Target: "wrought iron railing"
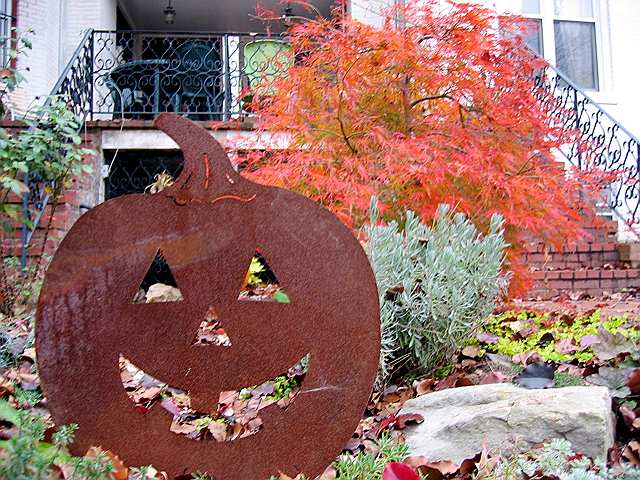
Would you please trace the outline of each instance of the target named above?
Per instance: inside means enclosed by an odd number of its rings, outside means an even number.
[[[270,80],[285,74],[293,59],[289,45],[279,37],[269,37],[263,34],[239,33],[187,33],[143,31],[94,31],[92,39],[93,51],[92,118],[154,118],[158,113],[167,111],[184,113],[194,119],[205,120],[227,120],[245,113],[254,94],[268,93]]]
[[[546,102],[550,107],[549,121],[567,128],[576,128],[581,135],[578,142],[565,145],[560,149],[561,153],[573,166],[583,169],[597,167],[609,172],[619,172],[619,179],[608,187],[606,205],[612,215],[632,226],[640,222],[638,215],[640,207],[640,140],[626,129],[588,95],[553,66],[546,66],[536,77],[537,96],[542,102]]]
[[[51,92],[44,102],[45,107],[50,104],[54,98],[61,98],[67,103],[67,107],[82,119],[82,123],[86,120],[91,111],[92,58],[92,31],[87,31]],[[28,252],[32,238],[40,224],[49,202],[48,185],[37,176],[27,173],[25,179],[29,189],[23,194],[22,203],[23,216],[26,221],[21,226],[21,264],[23,269],[27,268]]]

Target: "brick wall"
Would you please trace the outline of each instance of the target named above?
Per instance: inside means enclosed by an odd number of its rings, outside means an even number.
[[[92,148],[96,153],[84,156],[84,163],[92,166],[92,173],[84,175],[80,178],[74,180],[72,185],[62,196],[57,206],[51,223],[51,227],[45,248],[46,252],[52,253],[69,230],[81,215],[88,209],[98,204],[103,186],[101,175],[101,169],[103,162],[103,157],[101,149],[101,136],[99,131],[92,130],[82,134],[83,142],[82,148]],[[39,255],[42,250],[46,227],[50,217],[51,205],[46,208],[42,223],[33,235],[29,250],[30,255]],[[19,256],[21,252],[20,229],[16,229],[13,235],[5,238],[3,242],[4,254],[8,256]],[[12,201],[21,204],[21,199],[13,196]]]
[[[618,222],[606,222],[602,229],[590,229],[585,241],[559,249],[540,243],[532,243],[527,246],[525,260],[532,271],[536,286],[529,292],[530,297],[546,299],[565,293],[582,293],[592,296],[598,296],[640,286],[640,271],[629,257],[620,255],[621,245],[616,240]]]

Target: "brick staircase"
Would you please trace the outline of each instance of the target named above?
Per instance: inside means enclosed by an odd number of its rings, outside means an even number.
[[[528,296],[532,298],[549,299],[563,293],[584,294],[595,297],[630,289],[640,287],[640,248],[640,244],[619,244],[616,239],[617,225],[616,221],[608,221],[600,229],[592,228],[588,229],[588,240],[572,245],[567,245],[560,249],[537,242],[533,242],[527,245],[525,257],[525,261],[532,271],[535,284]]]

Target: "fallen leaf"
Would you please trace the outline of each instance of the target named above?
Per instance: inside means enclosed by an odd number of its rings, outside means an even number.
[[[556,342],[555,347],[556,352],[563,354],[571,354],[576,352],[577,348],[572,339],[570,338],[566,338]]]
[[[600,338],[598,336],[594,335],[586,335],[581,338],[580,343],[580,350],[584,350],[595,344],[600,342]]]
[[[417,414],[407,413],[409,414],[402,414],[396,417],[396,420],[394,425],[395,429],[400,430],[406,428],[407,424],[414,424],[412,423],[421,424],[424,420],[423,415]]]
[[[482,355],[482,351],[480,347],[471,345],[463,348],[462,353],[464,356],[472,358],[477,358],[481,356]]]
[[[486,375],[481,379],[480,384],[482,385],[500,383],[505,383],[508,379],[507,375],[500,372],[491,372]]]
[[[632,394],[636,395],[640,394],[640,368],[635,368],[629,373],[627,385],[629,388]]]
[[[215,440],[219,442],[225,441],[227,438],[227,425],[223,423],[213,421],[208,424],[207,429],[212,435]]]
[[[531,364],[539,363],[543,360],[537,352],[525,352],[514,355],[512,358],[512,361],[517,364],[521,364],[524,366]]]
[[[420,480],[420,477],[415,470],[408,465],[404,463],[397,462],[393,462],[386,465],[383,472],[382,480]]]
[[[498,342],[499,341],[499,337],[490,333],[482,332],[476,336],[477,340],[482,343],[489,344],[494,344]]]
[[[40,385],[39,378],[37,374],[27,373],[19,373],[18,376],[20,380],[20,386],[25,390],[37,390]]]
[[[619,407],[619,411],[625,424],[626,424],[628,428],[632,430],[635,428],[633,423],[638,419],[633,409],[626,405],[622,405]]]
[[[431,392],[436,381],[432,378],[428,378],[418,382],[414,382],[414,388],[416,392],[416,396],[420,396],[425,394]]]
[[[410,456],[405,459],[405,463],[409,465],[427,476],[431,480],[442,480],[447,475],[455,474],[461,467],[449,461],[444,460],[432,462],[423,456]]]
[[[636,440],[632,440],[624,449],[622,455],[625,458],[631,463],[636,466],[640,466],[640,441]]]
[[[627,385],[628,373],[629,369],[609,367],[600,367],[597,374],[593,374],[586,377],[585,379],[588,383],[608,387],[613,398],[623,398],[629,396],[631,392]]]
[[[607,361],[616,358],[619,354],[633,352],[635,348],[632,342],[620,334],[612,334],[602,327],[600,327],[598,332],[599,342],[593,344],[592,349],[600,361]]]

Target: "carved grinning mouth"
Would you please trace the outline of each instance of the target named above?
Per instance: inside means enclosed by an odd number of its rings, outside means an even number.
[[[128,396],[135,405],[137,410],[144,414],[152,408],[163,408],[174,417],[170,428],[172,432],[197,440],[212,438],[217,441],[231,441],[258,433],[262,427],[262,421],[259,415],[260,410],[274,404],[283,409],[287,408],[297,397],[308,368],[310,355],[308,354],[284,374],[258,385],[251,386],[237,391],[227,391],[221,392],[216,410],[212,412],[197,412],[191,409],[191,399],[187,391],[166,384],[141,370],[120,354],[119,363],[122,383]]]

